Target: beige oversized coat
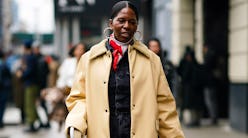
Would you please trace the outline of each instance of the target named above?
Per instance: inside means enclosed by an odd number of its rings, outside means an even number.
[[[162,67],[159,57],[147,49],[145,45],[138,41],[135,41],[133,45],[128,47],[128,52],[130,75],[131,96],[130,100],[131,122],[131,129],[130,136],[138,138],[158,138],[158,134],[160,138],[183,138],[184,136],[178,118],[174,99],[172,95],[165,76]],[[87,134],[87,138],[110,138],[109,125],[110,120],[109,119],[110,115],[108,101],[108,82],[112,60],[111,52],[106,50],[106,40],[104,40],[91,48],[91,50],[82,56],[79,62],[73,86],[70,94],[66,101],[67,106],[70,111],[66,119],[66,131],[68,131],[68,127],[72,126],[82,132]]]

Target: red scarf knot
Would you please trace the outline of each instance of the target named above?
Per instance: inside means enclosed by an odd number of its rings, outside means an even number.
[[[121,46],[120,46],[114,42],[114,41],[110,39],[110,43],[109,41],[111,47],[112,47],[114,51],[113,50],[113,54],[112,52],[114,58],[113,62],[113,66],[112,66],[114,70],[115,71],[116,71],[118,62],[119,60],[119,53],[122,57],[123,54]]]

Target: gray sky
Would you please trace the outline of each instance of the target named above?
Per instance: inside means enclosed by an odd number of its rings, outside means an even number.
[[[54,31],[54,13],[53,0],[15,0],[17,4],[19,9],[18,14],[19,21],[23,22],[26,24],[28,32],[34,32],[38,31],[40,33],[50,33]]]

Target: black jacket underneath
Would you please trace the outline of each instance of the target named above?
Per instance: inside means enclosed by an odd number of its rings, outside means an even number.
[[[129,138],[130,136],[131,119],[130,110],[130,76],[129,67],[128,56],[128,52],[126,51],[124,55],[120,61],[119,62],[116,71],[114,71],[112,67],[109,78],[108,89],[109,106],[110,110],[110,137],[113,138]],[[111,46],[110,49],[111,51]]]

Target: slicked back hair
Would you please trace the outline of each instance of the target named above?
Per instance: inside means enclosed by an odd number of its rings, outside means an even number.
[[[139,16],[138,11],[135,5],[129,1],[119,1],[121,2],[117,2],[112,8],[111,16],[110,19],[114,19],[122,9],[128,7],[132,9],[135,13],[137,21],[139,20]]]

